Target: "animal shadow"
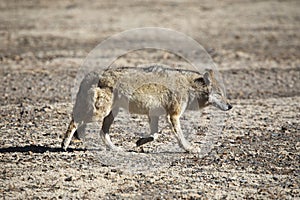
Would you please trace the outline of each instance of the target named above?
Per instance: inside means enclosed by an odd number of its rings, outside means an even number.
[[[86,149],[78,148],[68,148],[68,150],[66,151],[59,147],[49,147],[37,145],[25,145],[27,146],[17,147],[12,147],[0,148],[0,153],[17,153],[15,152],[23,153],[28,152],[37,153],[54,152],[69,152],[82,151],[86,151]]]

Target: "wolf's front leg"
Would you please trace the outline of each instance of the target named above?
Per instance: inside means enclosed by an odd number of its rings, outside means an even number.
[[[63,142],[62,140],[61,147],[65,150],[67,150],[68,147],[76,130],[77,128],[77,127],[73,119],[72,119],[65,134],[64,135]]]
[[[192,146],[185,138],[182,132],[180,124],[180,119],[179,121],[180,116],[178,115],[171,115],[170,118],[171,125],[176,138],[177,139],[180,146],[181,147],[188,152],[193,152],[197,151]]]

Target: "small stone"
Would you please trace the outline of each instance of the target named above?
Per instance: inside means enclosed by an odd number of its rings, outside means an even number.
[[[65,178],[65,181],[72,181],[72,176]]]

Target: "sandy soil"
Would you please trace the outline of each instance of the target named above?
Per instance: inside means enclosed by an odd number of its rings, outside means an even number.
[[[300,79],[300,28],[299,1],[240,1],[236,0],[220,1],[162,1],[145,2],[123,1],[112,2],[108,1],[13,1],[5,0],[0,2],[0,75],[1,81],[0,110],[0,163],[0,197],[5,199],[179,199],[300,199]],[[176,153],[160,167],[151,170],[131,172],[115,167],[104,162],[95,151],[87,150],[87,144],[72,144],[67,152],[60,149],[61,137],[67,127],[72,110],[71,91],[77,72],[84,59],[93,48],[105,38],[125,30],[145,26],[159,26],[180,31],[192,37],[204,46],[218,66],[234,108],[225,115],[225,125],[218,143],[206,157],[199,159],[194,154]],[[127,113],[122,113],[112,128],[112,132],[122,132],[123,140],[129,144],[138,137],[131,132],[147,131],[145,117],[132,116],[129,121]],[[140,51],[120,58],[117,62],[129,65],[151,62],[170,64],[177,64],[184,61],[171,54],[166,57],[163,51]],[[181,119],[188,128],[205,132],[204,120],[210,120],[204,116],[199,124],[191,123],[191,118],[200,117],[194,112]],[[154,156],[158,159],[156,164],[163,162],[160,157],[151,153],[151,144],[144,154],[152,161]],[[152,145],[160,146],[172,139],[166,135]],[[163,132],[168,133],[168,126]]]

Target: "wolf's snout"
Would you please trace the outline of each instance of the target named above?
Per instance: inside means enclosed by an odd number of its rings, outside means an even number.
[[[232,109],[232,105],[228,104],[228,106],[227,104],[228,110]]]

